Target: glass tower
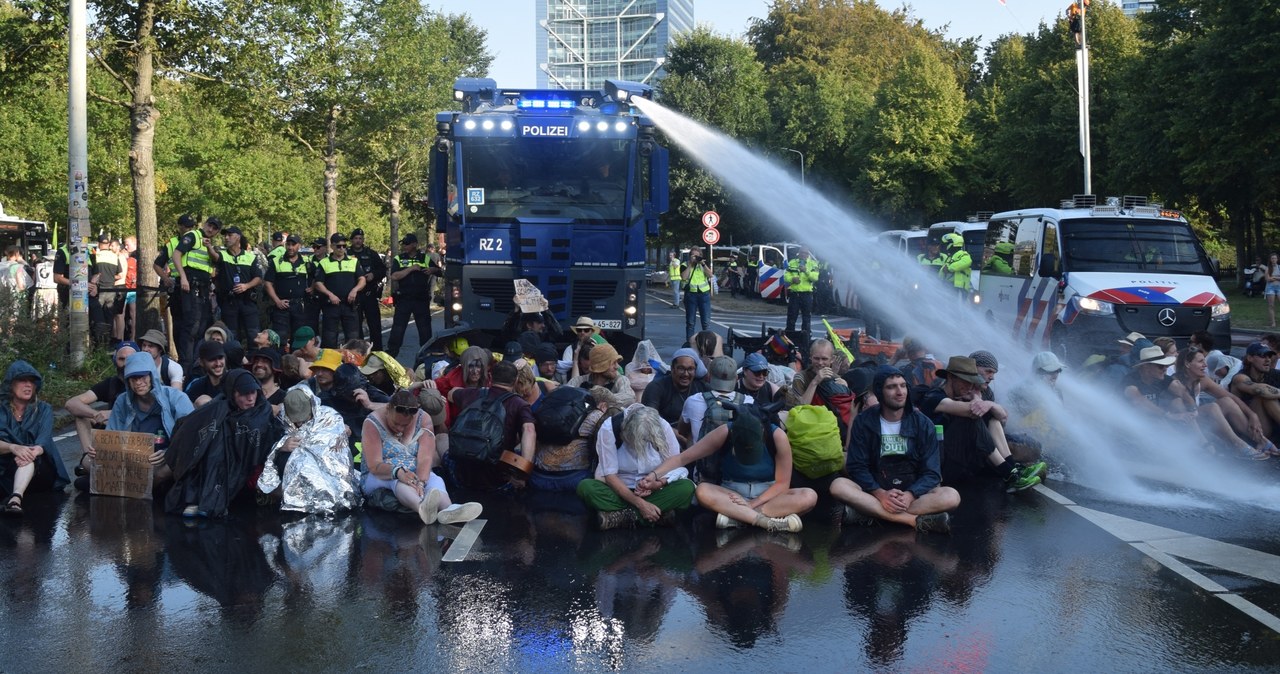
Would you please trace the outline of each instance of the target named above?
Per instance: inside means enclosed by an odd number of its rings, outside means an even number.
[[[667,47],[676,36],[693,30],[693,0],[537,0],[536,53],[539,88],[580,89],[592,90],[601,88],[605,79],[620,79],[653,84],[662,77]]]
[[[1123,13],[1127,16],[1133,17],[1139,14],[1151,11],[1156,8],[1157,0],[1122,0],[1121,5]]]

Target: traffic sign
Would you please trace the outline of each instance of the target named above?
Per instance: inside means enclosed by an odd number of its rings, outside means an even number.
[[[701,239],[708,245],[715,245],[720,239],[720,235],[717,229],[704,229]]]
[[[702,213],[701,221],[705,228],[710,229],[715,229],[720,222],[720,217],[717,212],[710,210]]]

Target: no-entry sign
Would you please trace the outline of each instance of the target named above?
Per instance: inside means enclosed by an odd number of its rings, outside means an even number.
[[[715,229],[720,222],[720,217],[717,212],[710,210],[702,213],[701,221],[705,228],[710,229]]]
[[[718,230],[709,228],[704,230],[701,237],[704,243],[710,245],[714,245],[720,240],[720,236]]]

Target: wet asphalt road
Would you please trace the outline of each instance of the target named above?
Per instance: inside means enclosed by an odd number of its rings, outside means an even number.
[[[226,521],[183,522],[142,502],[80,495],[31,495],[25,519],[0,519],[0,671],[140,670],[261,671],[265,669],[483,671],[798,671],[1274,671],[1280,664],[1280,557],[1280,514],[1194,494],[1195,508],[1124,503],[1080,486],[1053,480],[1042,491],[1008,496],[991,484],[963,484],[952,536],[922,535],[899,527],[839,527],[832,509],[820,505],[799,535],[716,529],[708,512],[691,511],[672,529],[598,532],[573,495],[483,496],[485,525],[463,561],[447,562],[459,530],[380,512],[361,512],[330,521],[239,506]],[[650,305],[650,333],[662,344],[683,335],[682,314]],[[63,441],[69,464],[79,453]],[[727,324],[740,318],[727,313],[714,317]]]

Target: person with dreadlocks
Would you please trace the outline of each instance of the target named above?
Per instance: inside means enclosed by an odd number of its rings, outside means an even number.
[[[638,526],[673,525],[676,510],[688,508],[695,489],[686,469],[672,461],[679,455],[679,445],[671,426],[655,409],[641,404],[632,404],[620,414],[601,424],[596,437],[596,451],[600,460],[593,479],[585,479],[578,483],[577,492],[588,507],[598,512],[597,518],[599,529],[632,528]],[[658,470],[659,464],[672,464],[667,470]]]

